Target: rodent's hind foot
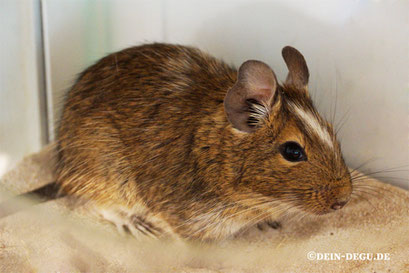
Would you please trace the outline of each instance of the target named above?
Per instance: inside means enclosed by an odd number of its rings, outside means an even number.
[[[262,231],[264,231],[268,229],[269,228],[276,229],[276,230],[281,228],[282,227],[280,223],[281,222],[275,221],[266,221],[257,224],[257,228]]]

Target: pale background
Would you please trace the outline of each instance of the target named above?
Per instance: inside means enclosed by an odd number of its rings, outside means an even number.
[[[286,70],[280,54],[282,46],[291,45],[299,49],[305,56],[309,65],[311,77],[310,90],[321,112],[330,119],[335,110],[335,124],[345,122],[339,135],[347,162],[352,168],[369,161],[362,169],[367,172],[395,168],[400,171],[380,173],[374,176],[409,190],[409,1],[400,0],[325,0],[321,1],[285,0],[268,1],[240,0],[153,0],[149,1],[133,0],[43,0],[0,0],[0,57],[0,176],[26,154],[37,151],[50,139],[54,137],[55,122],[58,118],[63,96],[73,83],[78,73],[106,54],[129,46],[156,41],[194,45],[237,66],[247,59],[259,59],[269,64],[281,80],[285,80]]]

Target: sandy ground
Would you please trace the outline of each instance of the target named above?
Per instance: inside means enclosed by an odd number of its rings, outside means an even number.
[[[0,272],[373,272],[409,272],[409,192],[371,179],[364,182],[365,187],[361,197],[356,198],[340,211],[325,216],[281,219],[282,228],[261,231],[256,228],[250,229],[234,239],[213,244],[197,244],[178,241],[136,240],[130,237],[120,236],[112,226],[100,222],[81,207],[70,209],[70,199],[62,199],[41,204],[0,219]],[[48,147],[38,154],[27,157],[17,167],[2,178],[0,184],[3,190],[0,200],[5,200],[9,195],[27,191],[52,181],[53,147]],[[386,260],[367,260],[378,253],[387,255]],[[354,253],[363,253],[360,258],[353,258]]]

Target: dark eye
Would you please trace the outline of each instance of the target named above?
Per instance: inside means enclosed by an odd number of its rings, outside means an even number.
[[[282,144],[279,149],[282,156],[287,160],[291,162],[295,162],[307,160],[304,149],[297,143],[295,142],[287,142],[283,144]]]

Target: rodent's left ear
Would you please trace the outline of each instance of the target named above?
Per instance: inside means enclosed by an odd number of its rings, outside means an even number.
[[[309,73],[307,65],[305,60],[302,54],[296,49],[290,46],[287,46],[282,49],[282,55],[288,68],[289,72],[285,83],[288,85],[291,85],[299,89],[306,89],[308,84],[309,77]]]
[[[275,74],[268,65],[260,61],[250,60],[243,63],[239,68],[237,81],[233,87],[228,91],[224,100],[224,106],[227,118],[236,129],[246,132],[251,132],[255,130],[260,120],[270,112],[272,101],[278,86]]]

